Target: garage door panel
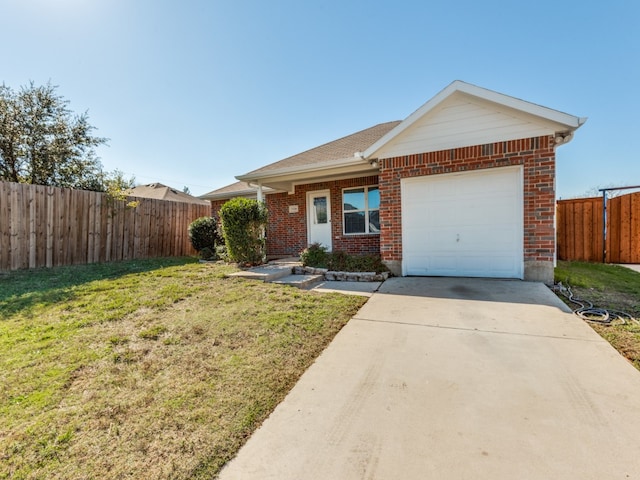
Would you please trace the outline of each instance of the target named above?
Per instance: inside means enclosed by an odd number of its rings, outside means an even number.
[[[471,172],[406,179],[402,181],[403,254],[404,270],[407,275],[465,276],[522,278],[523,260],[522,242],[523,228],[521,172],[520,168],[507,167],[479,172]]]
[[[406,274],[421,276],[425,275],[436,276],[457,276],[480,277],[512,278],[512,272],[518,267],[512,256],[464,255],[453,254],[451,255],[429,256],[416,256],[411,264],[407,269]],[[464,274],[459,273],[464,268]]]
[[[517,249],[518,236],[514,235],[513,228],[508,225],[493,225],[489,231],[484,225],[458,227],[454,226],[448,226],[430,229],[426,231],[411,228],[407,232],[409,237],[405,243],[405,253],[412,253],[416,254],[423,250],[425,245],[432,245],[431,254],[447,251],[465,251],[474,250],[484,252],[507,249],[512,250]]]
[[[437,201],[430,203],[426,200],[414,202],[416,203],[410,208],[415,211],[418,217],[426,217],[432,220],[433,224],[447,224],[454,225],[493,223],[505,218],[510,218],[517,213],[518,208],[513,202],[513,195],[509,196],[502,196],[489,198],[485,198],[482,202],[478,202],[478,198],[463,196],[446,201]]]

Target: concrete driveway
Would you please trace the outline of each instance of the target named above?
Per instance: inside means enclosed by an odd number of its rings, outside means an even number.
[[[502,280],[435,278],[397,278],[389,279],[345,327],[219,477],[224,480],[399,479],[619,479],[640,478],[640,373],[569,310],[542,284]]]

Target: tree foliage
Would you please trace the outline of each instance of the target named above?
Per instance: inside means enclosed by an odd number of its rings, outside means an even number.
[[[221,208],[220,213],[223,235],[230,260],[243,264],[255,265],[263,263],[265,259],[265,243],[264,232],[267,222],[267,211],[264,203],[244,198],[235,198],[225,203]]]
[[[103,173],[101,163],[95,153],[95,148],[100,145],[106,143],[106,139],[92,135],[94,127],[89,124],[87,112],[77,116],[69,110],[67,101],[56,93],[56,87],[49,84],[42,86],[35,86],[32,81],[29,86],[22,86],[18,92],[3,84],[0,88],[0,180],[15,182],[102,191],[106,191],[109,180],[113,180],[113,174]]]

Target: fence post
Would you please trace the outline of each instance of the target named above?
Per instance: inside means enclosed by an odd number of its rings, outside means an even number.
[[[603,244],[602,259],[602,263],[606,263],[606,255],[607,251],[606,247],[607,235],[607,227],[606,229],[607,221],[607,200],[606,195],[607,191],[602,189],[603,199],[603,223],[602,227],[603,233]]]

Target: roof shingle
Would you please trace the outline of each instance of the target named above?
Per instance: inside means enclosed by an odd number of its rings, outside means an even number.
[[[353,157],[355,153],[364,151],[400,123],[400,121],[393,121],[380,124],[344,137],[270,164],[247,173],[246,175],[251,175],[259,173],[267,173],[289,168],[302,167],[309,165],[319,165],[323,163]]]

